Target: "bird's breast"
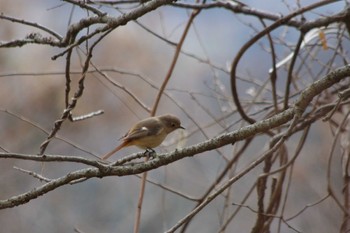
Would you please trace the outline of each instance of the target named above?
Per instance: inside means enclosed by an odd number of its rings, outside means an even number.
[[[132,144],[138,147],[143,149],[150,148],[154,148],[158,146],[163,142],[167,135],[165,132],[157,135],[155,135],[148,136],[135,140]]]

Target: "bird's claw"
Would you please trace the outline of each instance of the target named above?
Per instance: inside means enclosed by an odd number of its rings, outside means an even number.
[[[157,157],[157,155],[155,151],[156,150],[154,150],[151,148],[147,148],[144,153],[144,155],[148,158],[153,158]]]

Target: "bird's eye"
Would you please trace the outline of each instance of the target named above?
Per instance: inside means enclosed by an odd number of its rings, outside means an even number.
[[[171,126],[174,127],[177,125],[174,123],[172,123]]]

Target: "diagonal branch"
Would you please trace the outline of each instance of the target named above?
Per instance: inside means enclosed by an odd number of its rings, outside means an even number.
[[[182,149],[176,150],[170,153],[159,154],[157,158],[141,163],[130,163],[118,166],[113,166],[113,164],[107,165],[94,161],[72,156],[61,157],[62,161],[71,161],[75,159],[78,162],[91,165],[96,167],[83,169],[69,173],[62,177],[53,180],[43,185],[25,193],[10,198],[5,200],[0,200],[0,209],[9,208],[27,203],[31,200],[36,198],[70,182],[84,179],[86,180],[95,177],[101,178],[107,176],[125,176],[135,174],[139,174],[174,162],[186,157],[191,157],[198,154],[231,144],[234,142],[250,138],[258,134],[282,125],[293,119],[295,115],[301,116],[314,97],[333,85],[350,76],[350,64],[335,70],[321,79],[315,82],[303,91],[294,106],[284,111],[269,118],[241,128],[232,132],[219,135],[211,139]],[[16,158],[27,159],[37,161],[51,161],[59,158],[47,155],[41,156],[33,156],[4,153],[0,153],[0,158]],[[197,208],[204,208],[215,196],[210,196]],[[242,176],[236,176],[228,182],[232,182],[237,180]],[[284,140],[285,137],[282,137],[280,142]],[[260,161],[261,158],[255,162]]]
[[[305,7],[299,9],[276,21],[272,24],[261,31],[250,40],[242,46],[238,53],[235,57],[232,63],[230,76],[231,82],[231,90],[233,99],[239,113],[244,120],[251,124],[252,124],[256,121],[249,117],[245,112],[243,108],[239,99],[236,80],[237,74],[237,70],[238,64],[241,59],[247,50],[253,45],[260,39],[268,33],[272,31],[291,19],[303,13],[318,7],[325,5],[329,3],[334,2],[334,0],[327,0],[323,1],[317,2]]]

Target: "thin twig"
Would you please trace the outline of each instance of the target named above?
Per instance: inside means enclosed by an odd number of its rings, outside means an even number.
[[[92,12],[97,15],[101,17],[106,15],[107,13],[102,12],[99,10],[95,8],[90,6],[90,5],[85,4],[85,1],[80,1],[66,0],[62,0],[64,1],[73,4],[71,5],[76,5],[80,7],[81,8],[85,9]]]
[[[34,177],[35,178],[39,179],[41,181],[48,182],[52,181],[52,180],[45,177],[39,174],[32,171],[31,171],[21,168],[14,166],[13,168],[22,172],[30,175]]]
[[[50,29],[37,23],[30,22],[26,20],[15,18],[16,17],[7,16],[2,13],[0,15],[0,19],[2,19],[17,23],[30,26],[36,28],[37,28],[53,36],[58,40],[60,41],[62,40],[62,36],[61,36],[57,33]]]
[[[241,178],[250,171],[257,166],[262,162],[269,156],[279,148],[281,144],[283,144],[284,140],[282,137],[281,140],[277,143],[276,143],[274,147],[264,153],[258,158],[249,165],[235,176],[231,178],[219,187],[218,187],[214,193],[210,195],[199,205],[193,210],[189,213],[172,227],[165,232],[167,233],[171,233],[175,232],[178,228],[186,222],[205,207],[220,194],[234,183]]]
[[[324,77],[316,81],[302,92],[294,107],[288,109],[269,118],[241,128],[232,132],[223,134],[195,145],[180,149],[164,154],[160,154],[155,158],[149,161],[143,163],[120,166],[110,166],[97,161],[88,160],[80,157],[70,156],[56,156],[34,155],[30,156],[26,155],[6,153],[0,153],[0,158],[15,159],[24,159],[36,161],[51,161],[56,160],[78,162],[94,166],[93,168],[87,168],[72,172],[62,177],[56,179],[32,190],[5,200],[0,200],[0,209],[21,205],[27,202],[73,181],[95,177],[114,176],[123,176],[142,173],[174,162],[187,157],[192,156],[230,144],[234,142],[250,138],[258,134],[282,125],[293,119],[294,114],[299,114],[303,112],[315,96],[319,95],[323,91],[340,81],[350,76],[350,65],[346,65],[331,72]],[[223,191],[264,160],[268,154],[264,154],[241,172],[227,181],[227,182],[211,195],[199,206],[178,223],[173,229],[177,228],[183,224],[187,219],[197,213],[214,199]],[[280,142],[275,144],[275,149],[269,151],[270,153],[279,148],[279,143],[282,143],[285,137],[281,137]]]
[[[245,112],[242,106],[238,96],[238,92],[237,88],[236,79],[237,67],[239,62],[247,50],[253,45],[260,39],[268,33],[275,29],[284,23],[287,22],[296,16],[305,12],[324,5],[334,2],[334,0],[327,0],[318,2],[297,10],[279,19],[269,26],[265,28],[251,39],[245,44],[241,48],[237,54],[232,62],[230,75],[231,81],[231,86],[232,96],[235,104],[239,113],[244,120],[251,124],[255,122],[255,120],[249,117]]]
[[[176,49],[172,62],[164,80],[161,86],[151,111],[151,116],[154,116],[156,113],[160,99],[172,75],[179,56],[182,47],[191,25],[195,17],[199,14],[200,10],[196,10],[191,13],[191,14],[189,19],[185,27],[184,31],[176,48]],[[146,184],[147,177],[147,173],[145,172],[142,177],[140,191],[138,201],[136,214],[134,226],[134,233],[138,233],[139,231],[141,215],[144,192]],[[147,163],[148,158],[144,159]]]

